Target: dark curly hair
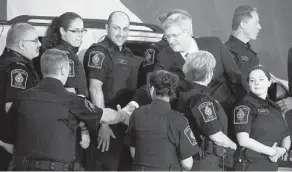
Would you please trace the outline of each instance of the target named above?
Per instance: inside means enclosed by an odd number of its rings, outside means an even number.
[[[154,72],[153,72],[148,75],[148,82],[149,86],[153,86],[157,95],[162,96],[167,96],[171,97],[174,95],[179,82],[179,77],[175,74],[173,74],[167,71],[163,70],[159,70]]]
[[[83,19],[79,15],[73,12],[66,12],[60,16],[53,19],[51,24],[50,25],[47,30],[46,37],[44,41],[44,49],[49,49],[54,47],[61,43],[61,39],[62,41],[60,30],[61,27],[65,29],[63,30],[67,30],[70,26],[70,25],[74,20],[78,18]]]

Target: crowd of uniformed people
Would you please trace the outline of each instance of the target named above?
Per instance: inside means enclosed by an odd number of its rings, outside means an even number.
[[[217,37],[193,37],[192,16],[185,10],[176,9],[159,17],[165,32],[161,41],[151,44],[145,52],[145,58],[135,56],[125,44],[129,33],[130,19],[128,15],[120,10],[111,13],[105,26],[107,34],[103,40],[90,46],[87,50],[82,61],[78,58],[77,53],[86,30],[81,16],[72,12],[66,12],[52,21],[41,44],[35,28],[28,23],[19,23],[12,25],[7,34],[5,49],[0,59],[0,170],[56,170],[60,171],[75,170],[97,170],[174,171],[188,170],[197,171],[217,171],[226,170],[249,171],[276,171],[278,167],[277,160],[289,152],[291,144],[290,135],[285,116],[292,107],[292,100],[289,96],[289,82],[277,78],[260,65],[257,54],[251,47],[249,42],[256,39],[261,28],[257,9],[247,5],[235,8],[232,23],[232,32],[228,41],[224,43]],[[292,67],[288,66],[289,72]]]

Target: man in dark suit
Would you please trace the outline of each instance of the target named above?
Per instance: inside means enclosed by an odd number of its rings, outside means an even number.
[[[182,67],[185,62],[185,57],[190,53],[195,52],[199,50],[204,50],[212,53],[216,60],[216,66],[214,71],[214,76],[209,85],[212,90],[212,95],[215,99],[219,101],[228,114],[229,110],[245,90],[246,86],[244,84],[241,72],[229,51],[224,45],[220,39],[215,37],[208,37],[194,38],[192,28],[192,19],[188,16],[181,14],[177,14],[167,18],[163,23],[163,27],[165,32],[165,36],[170,46],[158,54],[157,58],[157,62],[155,65],[154,70],[164,69],[175,73],[179,75],[181,82],[180,87],[180,91],[184,91],[188,90],[187,82],[184,81],[184,75],[182,71]]]

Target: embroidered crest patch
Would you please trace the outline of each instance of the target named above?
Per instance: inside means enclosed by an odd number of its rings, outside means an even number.
[[[197,145],[197,142],[195,137],[189,125],[186,129],[185,127],[184,133],[185,135],[188,139],[192,146]]]
[[[205,122],[209,122],[214,120],[218,118],[217,117],[216,113],[214,109],[214,106],[212,102],[208,101],[209,102],[205,102],[201,104],[200,104],[198,108]]]
[[[74,61],[70,59],[69,62],[70,68],[68,77],[75,77],[75,70]]]
[[[144,68],[145,66],[154,64],[155,52],[155,50],[153,49],[149,49],[145,52],[144,56],[145,54],[145,59],[143,64]]]
[[[96,106],[91,103],[91,102],[86,99],[84,99],[85,105],[89,110],[91,112],[96,112],[97,110],[96,111]]]
[[[241,56],[241,59],[245,61],[249,61],[249,58],[246,56]]]
[[[104,52],[103,54],[101,51],[92,51],[89,55],[89,57],[88,66],[91,67],[99,69],[103,68],[102,67],[103,62],[105,58]]]
[[[26,89],[27,79],[28,77],[28,73],[22,69],[15,69],[11,71],[11,87],[22,89]]]
[[[121,64],[128,64],[126,60],[124,59],[118,59],[118,62]]]
[[[234,110],[234,124],[247,124],[248,122],[248,118],[250,110],[250,108],[244,105],[239,105],[241,106],[237,106]]]

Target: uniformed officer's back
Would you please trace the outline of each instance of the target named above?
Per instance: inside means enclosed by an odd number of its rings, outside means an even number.
[[[9,111],[8,116],[13,119],[11,125],[7,129],[11,131],[10,142],[15,144],[15,149],[13,165],[16,170],[82,170],[80,163],[80,159],[77,159],[76,152],[76,130],[80,121],[85,122],[90,129],[96,129],[100,120],[106,123],[113,124],[125,120],[125,114],[121,115],[110,109],[99,109],[83,97],[80,97],[73,93],[68,92],[64,87],[70,70],[69,60],[66,53],[57,49],[49,49],[41,56],[41,66],[44,79],[36,86],[20,94]]]
[[[196,141],[185,117],[181,114],[172,110],[169,102],[171,96],[173,96],[179,80],[178,76],[162,70],[154,72],[149,76],[150,92],[153,100],[151,104],[143,106],[135,110],[132,115],[129,124],[128,134],[130,135],[132,155],[134,159],[133,166],[133,170],[175,170],[190,169],[193,162],[192,155],[198,153],[199,149]]]

